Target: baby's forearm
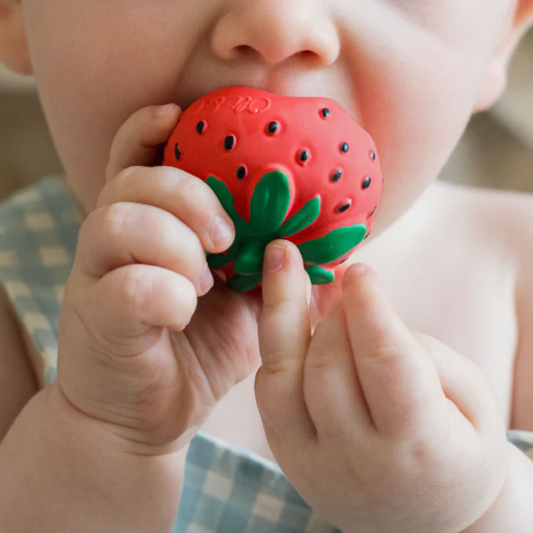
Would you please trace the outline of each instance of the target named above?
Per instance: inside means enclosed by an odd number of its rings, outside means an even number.
[[[510,455],[510,469],[500,495],[488,511],[474,524],[461,533],[531,533],[533,529],[533,462],[522,452],[512,444],[508,443]]]
[[[61,533],[65,532],[88,533],[171,533],[181,493],[186,453],[188,446],[176,452],[158,456],[135,455],[121,451],[114,441],[114,437],[93,421],[65,410],[55,414],[49,407],[49,387],[33,397],[16,419],[0,446],[0,531],[12,533]]]

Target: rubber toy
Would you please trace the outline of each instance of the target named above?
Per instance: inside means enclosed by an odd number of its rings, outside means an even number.
[[[288,97],[245,86],[233,86],[220,89],[203,96],[182,112],[177,125],[164,148],[163,165],[179,168],[205,181],[212,189],[235,225],[236,237],[230,248],[222,254],[206,254],[210,268],[223,270],[229,287],[239,291],[248,291],[260,286],[265,247],[270,241],[281,238],[293,242],[300,250],[306,270],[313,284],[325,284],[334,281],[334,268],[348,258],[353,250],[368,236],[379,207],[383,181],[376,147],[370,135],[356,123],[340,105],[331,99],[316,97]]]

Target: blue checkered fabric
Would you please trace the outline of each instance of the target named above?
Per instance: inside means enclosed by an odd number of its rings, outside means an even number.
[[[73,261],[82,217],[73,198],[61,176],[47,176],[39,182],[16,193],[0,206],[0,281],[42,358],[35,363],[41,387],[50,385],[56,380],[58,324],[62,297]],[[276,464],[246,450],[199,431],[191,442],[187,457],[183,490],[178,512],[172,533],[341,533],[338,529],[319,518],[299,495]],[[533,459],[533,432],[510,430],[507,438]]]

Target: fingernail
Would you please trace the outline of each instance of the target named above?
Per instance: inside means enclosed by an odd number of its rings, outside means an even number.
[[[367,270],[367,265],[366,265],[362,263],[357,263],[350,267],[353,276],[362,276]]]
[[[267,271],[272,272],[277,270],[281,268],[283,264],[285,256],[286,248],[278,245],[268,245],[266,251],[265,264]]]
[[[213,285],[214,283],[214,279],[209,267],[207,264],[201,278],[200,283],[202,294],[202,295],[206,294]]]
[[[213,244],[217,247],[227,245],[229,245],[233,238],[233,233],[232,229],[226,221],[222,217],[217,217],[212,228],[211,233],[211,237]]]
[[[362,263],[355,263],[346,269],[343,276],[343,281],[348,282],[360,277],[367,273],[368,269],[367,265]]]
[[[178,109],[177,105],[173,103],[158,107],[155,112],[156,117],[161,118],[162,118],[170,114]]]

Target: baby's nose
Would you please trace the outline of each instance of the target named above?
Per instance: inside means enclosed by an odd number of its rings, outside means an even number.
[[[332,19],[331,2],[319,0],[236,0],[229,3],[232,7],[224,12],[214,28],[211,40],[211,47],[214,54],[222,59],[229,61],[249,56],[259,55],[267,63],[280,63],[291,57],[299,55],[306,59],[310,57],[321,66],[327,66],[335,62],[340,52],[340,44],[337,29]]]

